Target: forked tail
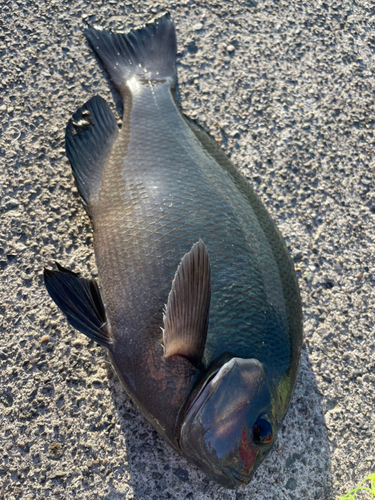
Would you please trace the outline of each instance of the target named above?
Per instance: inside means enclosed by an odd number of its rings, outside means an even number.
[[[170,78],[172,87],[174,86],[176,77],[176,68],[175,64],[176,54],[176,38],[174,25],[168,12],[160,17],[155,18],[145,25],[123,34],[88,28],[85,32],[87,38],[94,50],[105,66],[113,81],[118,87],[135,77],[139,80],[147,81],[152,79],[161,80]]]

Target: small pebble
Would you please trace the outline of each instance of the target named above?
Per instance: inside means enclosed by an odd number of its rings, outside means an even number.
[[[52,443],[51,443],[48,448],[48,454],[49,458],[51,458],[55,460],[59,460],[62,456],[64,451],[63,448],[62,444],[56,441]]]
[[[43,335],[40,340],[40,343],[48,343],[50,339],[48,335]]]
[[[2,393],[1,395],[0,393],[0,402],[6,407],[11,407],[13,404],[13,398],[10,394],[6,393]]]
[[[77,339],[72,341],[72,346],[81,346],[85,345],[85,344],[84,340],[80,339]]]
[[[231,44],[226,47],[227,52],[231,53],[231,51],[232,53],[235,49],[234,45]]]
[[[311,281],[313,276],[311,272],[309,271],[305,271],[302,276],[303,276],[303,278],[306,282],[310,282]]]
[[[295,490],[297,487],[297,481],[293,478],[289,478],[286,485],[285,486],[286,489],[291,490]]]
[[[187,482],[189,479],[188,471],[179,467],[173,472],[175,476],[176,476],[183,482]]]

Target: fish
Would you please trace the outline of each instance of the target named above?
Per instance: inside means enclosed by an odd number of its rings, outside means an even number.
[[[212,480],[229,489],[248,484],[257,468],[271,450],[290,403],[297,379],[302,349],[302,312],[300,294],[293,263],[281,233],[248,181],[232,163],[217,142],[195,122],[182,113],[175,98],[177,45],[174,23],[169,13],[165,13],[126,33],[114,33],[89,27],[85,32],[89,43],[109,74],[122,98],[123,114],[121,130],[107,102],[96,94],[74,113],[66,128],[66,152],[81,199],[93,226],[95,255],[99,281],[82,277],[58,264],[55,270],[44,269],[46,290],[72,326],[105,348],[124,389],[143,415],[169,445],[198,467]]]

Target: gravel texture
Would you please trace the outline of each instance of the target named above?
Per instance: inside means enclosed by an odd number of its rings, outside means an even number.
[[[374,310],[375,296],[374,226],[375,216],[374,168],[375,88],[375,10],[373,1],[335,0],[294,2],[279,0],[150,2],[61,0],[37,1],[0,1],[0,186],[0,326],[2,334],[0,349],[1,376],[0,397],[0,499],[181,499],[260,500],[335,499],[375,470],[374,407],[375,360]],[[281,229],[294,259],[303,299],[305,340],[300,375],[293,401],[274,450],[259,469],[251,485],[236,492],[223,490],[170,449],[145,421],[127,397],[111,369],[104,350],[70,327],[44,289],[42,271],[56,261],[86,276],[96,276],[91,227],[78,196],[64,151],[64,128],[71,114],[94,94],[99,93],[120,113],[120,99],[84,38],[83,30],[87,22],[116,30],[133,27],[166,9],[171,12],[177,29],[179,96],[184,113],[195,119],[218,140],[253,185]]]

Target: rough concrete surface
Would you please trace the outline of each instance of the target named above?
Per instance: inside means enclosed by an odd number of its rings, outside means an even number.
[[[0,395],[0,499],[40,499],[235,499],[268,500],[335,499],[375,470],[374,407],[375,360],[374,310],[375,296],[374,224],[375,220],[374,166],[375,90],[375,9],[373,1],[321,0],[173,1],[43,1],[0,1],[0,190],[0,324],[2,339],[0,347],[1,378]],[[293,256],[300,285],[304,311],[304,347],[300,375],[293,401],[273,451],[258,470],[252,484],[234,493],[216,485],[167,446],[134,407],[111,370],[105,351],[71,328],[45,292],[42,275],[44,266],[51,266],[55,260],[87,277],[96,275],[91,226],[79,199],[64,151],[64,128],[73,111],[98,92],[121,117],[120,99],[82,34],[87,23],[118,30],[130,28],[165,10],[171,11],[177,29],[179,93],[182,109],[219,140],[236,165],[245,173],[281,229]]]

